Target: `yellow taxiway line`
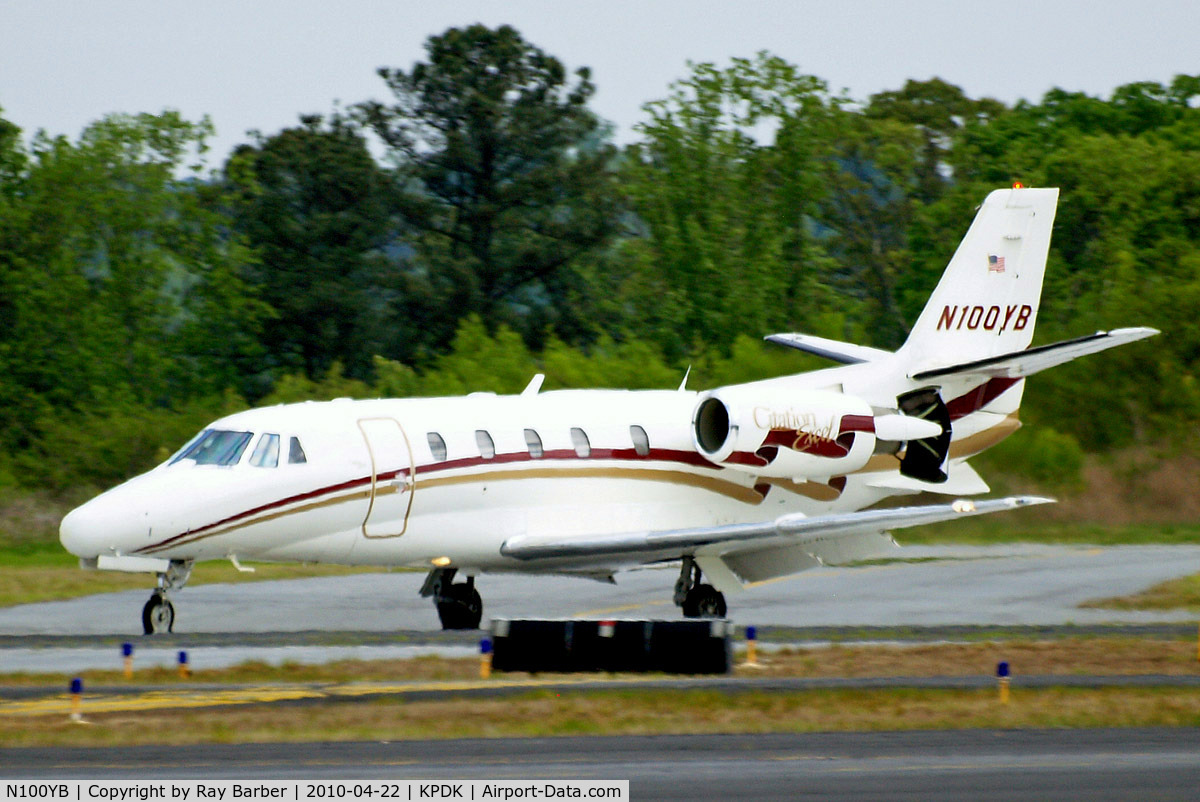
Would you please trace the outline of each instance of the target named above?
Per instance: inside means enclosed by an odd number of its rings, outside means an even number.
[[[561,686],[595,682],[595,676],[573,678],[542,678],[400,683],[377,683],[367,682],[326,685],[284,684],[222,689],[195,688],[104,694],[84,694],[81,701],[84,713],[131,712],[148,710],[196,708],[229,705],[258,704],[309,699],[344,699],[374,695],[387,695],[424,692],[454,692],[487,689],[537,688],[547,686]],[[51,696],[0,702],[0,716],[68,715],[73,711],[71,694],[57,694]],[[628,682],[642,682],[643,678],[629,678]],[[607,678],[605,682],[620,682],[624,680]]]

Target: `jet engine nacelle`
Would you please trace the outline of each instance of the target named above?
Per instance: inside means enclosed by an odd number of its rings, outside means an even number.
[[[762,387],[726,387],[703,394],[695,407],[692,424],[694,445],[701,454],[715,463],[748,471],[760,476],[818,479],[846,475],[864,467],[875,451],[876,439],[875,417],[871,406],[862,399],[831,391],[777,391],[764,396]]]

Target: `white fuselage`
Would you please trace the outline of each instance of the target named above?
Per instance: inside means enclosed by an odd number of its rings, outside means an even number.
[[[140,556],[176,559],[236,558],[391,566],[453,565],[466,571],[531,570],[533,566],[500,555],[501,543],[516,535],[554,538],[719,525],[763,520],[791,512],[814,513],[860,509],[890,493],[852,481],[837,495],[798,492],[796,482],[765,484],[752,474],[714,464],[696,451],[689,425],[698,396],[695,392],[585,390],[511,396],[480,394],[450,398],[314,402],[249,410],[215,422],[208,430],[249,433],[241,456],[229,465],[199,464],[190,459],[174,459],[107,492],[70,514],[63,524],[63,543],[78,556]],[[272,433],[283,444],[275,466],[261,467],[251,462],[256,442]],[[575,561],[559,570],[602,570],[618,566],[605,559],[598,565]],[[287,445],[295,437],[302,446],[304,462],[289,462]]]

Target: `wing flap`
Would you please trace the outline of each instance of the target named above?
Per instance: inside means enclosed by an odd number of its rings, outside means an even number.
[[[783,537],[793,545],[809,545],[813,548],[826,548],[818,545],[830,539],[859,534],[878,534],[887,530],[926,524],[1052,502],[1050,498],[1021,496],[978,501],[959,500],[954,503],[867,510],[816,516],[797,514],[784,515],[772,521],[677,530],[625,533],[595,537],[563,538],[554,539],[519,535],[505,540],[500,549],[502,555],[520,560],[614,557],[656,553],[692,554],[699,548],[727,544],[732,552],[740,544]]]

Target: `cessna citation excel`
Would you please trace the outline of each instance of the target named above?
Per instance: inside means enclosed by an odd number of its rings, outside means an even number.
[[[861,559],[895,547],[888,530],[1044,503],[1040,496],[964,501],[989,489],[966,460],[1016,431],[1025,377],[1078,357],[1157,334],[1152,328],[1126,328],[1031,348],[1058,190],[1018,188],[990,193],[903,346],[894,352],[799,334],[777,334],[766,339],[842,363],[838,367],[705,391],[540,390],[539,374],[520,395],[312,402],[254,409],[217,420],[166,462],[80,506],[61,521],[61,542],[85,567],[155,573],[159,581],[141,616],[146,633],[171,631],[175,613],[168,595],[182,587],[197,560],[295,561],[419,568],[429,571],[420,595],[432,598],[444,629],[478,628],[483,609],[475,578],[491,572],[568,574],[611,582],[616,571],[645,564],[682,563],[673,598],[685,616],[724,616],[726,592],[819,565]],[[865,509],[891,496],[923,492],[956,497],[945,503]]]

